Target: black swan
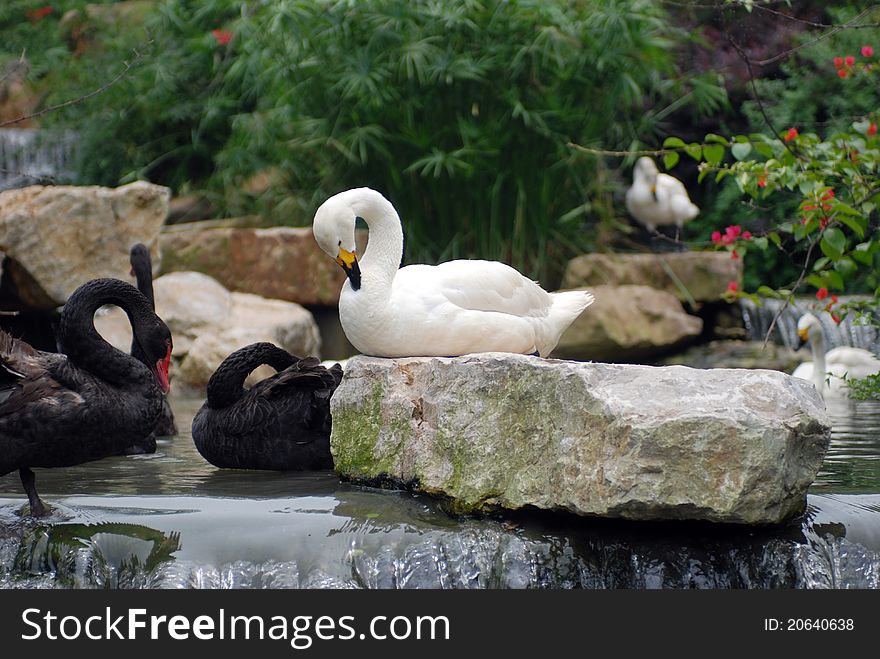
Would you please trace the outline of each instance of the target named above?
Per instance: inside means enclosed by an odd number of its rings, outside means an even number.
[[[37,493],[32,467],[64,467],[119,454],[127,448],[149,436],[161,411],[163,393],[169,390],[168,369],[172,347],[171,334],[164,322],[154,313],[145,297],[131,285],[116,279],[95,279],[81,286],[69,297],[61,316],[59,340],[63,354],[41,352],[4,332],[0,333],[0,476],[18,469],[29,500],[32,515],[42,516],[45,508]],[[140,348],[147,364],[111,346],[95,330],[93,320],[95,311],[104,304],[115,304],[126,312],[132,324],[134,339]]]
[[[270,343],[253,343],[232,353],[224,360],[209,380],[206,401],[195,416],[192,425],[193,440],[200,454],[213,465],[224,468],[281,470],[315,470],[332,468],[333,464],[329,446],[330,424],[329,400],[342,378],[342,368],[337,364],[328,370],[315,358],[300,359]],[[279,372],[255,384],[249,391],[243,388],[244,380],[252,370],[266,363]]]
[[[155,303],[153,289],[152,262],[148,248],[141,243],[136,243],[130,251],[131,274],[136,277],[136,284],[138,289],[149,301],[151,307],[155,312]],[[173,414],[167,399],[163,397],[163,408],[154,430],[156,436],[163,437],[172,436],[178,433]],[[131,350],[131,354],[143,362],[147,363],[137,342],[133,340]]]

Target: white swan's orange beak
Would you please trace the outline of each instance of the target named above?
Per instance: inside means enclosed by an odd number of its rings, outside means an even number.
[[[797,330],[798,334],[799,340],[798,348],[802,347],[809,339],[809,328],[801,328]]]
[[[361,275],[359,265],[357,259],[356,252],[350,252],[339,246],[336,261],[344,270],[354,290],[358,290],[361,285]]]

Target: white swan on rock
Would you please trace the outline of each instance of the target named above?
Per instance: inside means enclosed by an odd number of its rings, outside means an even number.
[[[385,357],[422,356],[455,356],[478,352],[496,351],[547,356],[556,345],[562,333],[594,299],[588,291],[548,292],[504,263],[480,260],[457,260],[435,266],[415,265],[399,268],[403,249],[403,234],[400,219],[392,204],[378,192],[368,188],[347,190],[332,197],[319,207],[314,218],[313,231],[319,246],[342,266],[348,277],[342,288],[339,303],[340,320],[347,338],[363,354]],[[360,260],[356,254],[355,223],[357,216],[365,220],[369,229],[368,245]]]
[[[800,345],[810,342],[813,361],[800,364],[791,375],[813,382],[823,397],[848,397],[848,387],[845,383],[845,379],[859,379],[880,372],[880,360],[872,353],[863,349],[846,346],[837,347],[826,353],[824,336],[821,323],[815,315],[807,313],[798,320],[798,332]]]
[[[685,187],[679,180],[667,174],[659,172],[653,160],[648,157],[640,157],[633,170],[633,183],[626,193],[626,206],[630,214],[651,232],[655,231],[658,226],[676,226],[680,231],[685,223],[698,215],[700,209],[691,202]]]

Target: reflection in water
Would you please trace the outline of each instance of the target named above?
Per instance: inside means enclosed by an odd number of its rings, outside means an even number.
[[[143,525],[124,523],[101,523],[97,524],[58,524],[50,526],[37,526],[24,530],[13,564],[13,575],[35,575],[54,574],[58,585],[80,588],[99,587],[142,587],[146,585],[144,578],[166,561],[172,560],[172,554],[180,548],[178,532],[166,534]]]
[[[877,465],[880,405],[860,403],[841,412],[850,424],[836,422],[830,455],[810,498],[807,516],[780,528],[745,528],[692,524],[643,524],[583,519],[568,515],[515,514],[502,519],[450,518],[433,499],[404,492],[378,491],[340,483],[333,472],[283,473],[218,470],[200,458],[187,434],[161,443],[156,455],[119,457],[61,470],[40,470],[38,476],[54,509],[48,518],[38,521],[18,515],[24,500],[16,474],[0,478],[0,587],[245,588],[322,587],[345,588],[573,588],[775,588],[880,587],[880,494],[843,494],[849,492],[879,492]],[[202,400],[174,400],[174,410],[184,429]]]
[[[451,519],[430,500],[418,496],[341,487],[331,496],[304,496],[264,499],[228,499],[213,497],[122,497],[112,501],[99,497],[72,497],[58,500],[55,514],[72,520],[46,527],[16,516],[14,503],[0,503],[0,587],[259,588],[800,588],[880,588],[880,495],[811,495],[808,516],[783,528],[750,529],[691,524],[648,524],[587,520],[567,515],[517,515],[504,519]],[[97,516],[108,521],[98,524],[84,522]]]
[[[832,425],[832,440],[825,461],[813,487],[814,491],[857,492],[880,492],[880,401],[858,401],[830,397],[825,403]]]

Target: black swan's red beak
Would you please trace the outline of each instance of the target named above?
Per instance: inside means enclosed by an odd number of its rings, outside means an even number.
[[[163,359],[156,362],[156,370],[155,374],[163,392],[167,394],[170,390],[169,366],[171,357],[172,348],[169,344],[166,355]]]

